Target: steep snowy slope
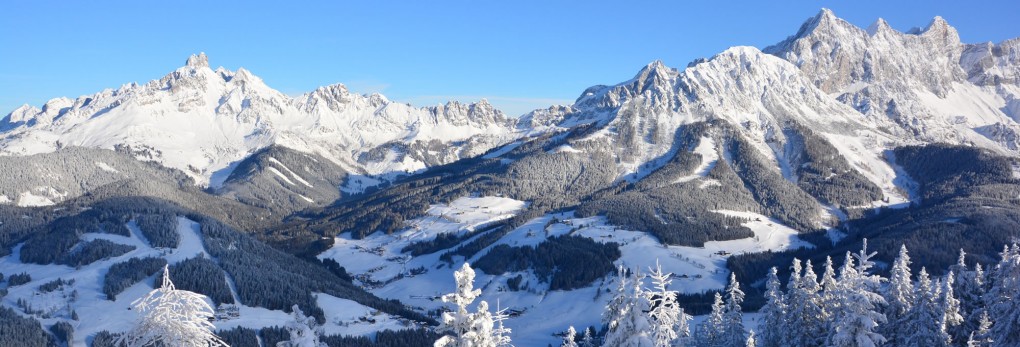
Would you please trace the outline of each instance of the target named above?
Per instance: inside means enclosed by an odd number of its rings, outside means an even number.
[[[73,99],[59,98],[48,101],[41,109],[26,105],[11,112],[0,123],[0,154],[23,155],[53,151],[64,146],[77,146],[107,148],[124,147],[141,159],[155,161],[186,172],[202,185],[210,185],[210,178],[218,173],[225,178],[230,165],[265,147],[275,144],[324,156],[352,173],[376,175],[400,172],[409,172],[475,155],[515,137],[514,122],[484,101],[472,104],[449,103],[445,105],[422,108],[391,102],[381,95],[353,95],[342,85],[325,86],[294,99],[269,87],[247,70],[210,69],[205,54],[189,57],[187,64],[162,78],[142,85],[132,84]]]

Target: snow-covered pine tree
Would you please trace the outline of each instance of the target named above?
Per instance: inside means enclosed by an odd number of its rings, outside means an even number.
[[[305,316],[301,309],[296,304],[292,308],[292,316],[293,320],[287,324],[286,328],[290,336],[289,340],[278,343],[276,347],[327,347],[324,343],[320,342],[319,338],[322,334],[322,329],[318,324],[314,317]]]
[[[627,273],[621,265],[617,270],[617,286],[612,297],[608,303],[602,317],[602,321],[607,330],[607,334],[617,329],[626,311],[626,306],[629,301],[629,296],[628,292],[630,288]]]
[[[575,336],[578,334],[573,326],[569,326],[568,330],[564,334],[563,340],[560,346],[563,347],[579,347],[575,340]]]
[[[834,297],[834,296],[839,290],[832,258],[827,255],[823,273],[823,274],[820,280],[820,285],[822,289],[821,296],[824,309],[828,312],[836,312],[842,309],[840,306],[842,303]]]
[[[918,276],[917,289],[913,306],[906,318],[911,329],[905,337],[903,347],[935,347],[948,346],[951,340],[944,328],[938,301],[940,290],[938,283],[933,283],[926,269],[922,268]]]
[[[823,308],[821,296],[819,295],[820,287],[809,260],[805,267],[803,275],[792,275],[787,290],[788,319],[783,328],[785,333],[783,346],[808,347],[822,346],[826,343],[828,314]],[[795,259],[793,267],[795,273],[801,270],[800,261]]]
[[[880,328],[880,332],[887,338],[887,344],[894,346],[902,344],[905,336],[910,329],[909,322],[905,320],[906,314],[910,311],[915,300],[915,288],[911,278],[912,273],[909,267],[911,263],[907,248],[902,244],[899,254],[893,263],[890,273],[889,283],[883,292],[887,305],[884,310],[888,322]]]
[[[649,277],[652,283],[652,290],[645,292],[651,307],[649,311],[650,322],[652,326],[652,338],[656,347],[673,347],[679,338],[685,338],[689,336],[689,322],[693,317],[684,313],[677,300],[677,292],[668,290],[668,286],[671,282],[669,274],[662,271],[661,267],[657,261],[655,269],[651,267]]]
[[[709,315],[697,328],[694,335],[694,339],[697,346],[702,347],[719,347],[723,346],[723,334],[725,327],[725,305],[721,293],[715,293],[712,309]]]
[[[735,274],[731,273],[728,285],[726,289],[726,299],[722,342],[723,346],[732,347],[741,347],[745,345],[747,338],[747,333],[743,324],[742,305],[746,294],[741,290]]]
[[[839,347],[874,347],[882,345],[887,340],[876,331],[880,324],[886,323],[886,316],[878,312],[879,307],[886,304],[885,300],[877,291],[881,286],[881,277],[869,273],[874,264],[871,259],[876,253],[867,253],[867,242],[865,238],[861,251],[852,257],[848,256],[846,262],[842,268],[838,282],[838,290],[834,296],[841,302],[840,310],[833,315],[831,346]],[[853,266],[855,259],[858,266]]]
[[[120,337],[118,343],[131,347],[151,346],[158,343],[169,346],[192,347],[205,347],[228,346],[211,331],[215,327],[209,322],[214,315],[212,307],[207,303],[204,295],[184,290],[177,290],[169,277],[168,267],[165,265],[162,278],[162,286],[150,292],[145,296],[131,303],[142,317],[132,329]]]
[[[786,312],[787,308],[777,270],[774,266],[770,271],[766,283],[766,291],[764,295],[766,302],[759,312],[761,317],[759,321],[758,328],[761,334],[757,341],[760,346],[765,347],[778,347],[782,346],[782,325],[786,318]]]
[[[990,337],[990,330],[992,323],[988,316],[987,311],[982,311],[980,315],[978,327],[975,331],[970,333],[965,347],[992,347],[993,340]]]
[[[457,307],[456,311],[444,313],[442,325],[439,329],[451,332],[453,335],[444,336],[435,342],[434,347],[496,347],[503,346],[509,343],[508,338],[504,342],[502,333],[498,334],[494,328],[493,316],[489,311],[487,302],[483,301],[479,302],[477,312],[469,313],[468,307],[481,293],[479,289],[474,289],[473,284],[475,273],[468,263],[465,263],[462,268],[454,273],[457,287],[454,293],[447,294],[442,297],[443,302],[453,302]]]
[[[643,275],[635,271],[633,281],[627,281],[623,279],[624,275],[621,274],[621,286],[624,286],[622,305],[615,309],[614,317],[609,318],[610,328],[605,337],[604,346],[633,347],[650,347],[654,345],[650,335],[651,325],[644,310],[648,308],[647,296],[643,292],[642,286]]]
[[[990,279],[991,287],[985,297],[986,307],[990,319],[993,323],[989,335],[995,346],[1020,346],[1020,245],[1014,244],[1012,248],[1007,245],[1001,255],[1001,259],[993,271]]]
[[[757,340],[755,336],[754,330],[750,330],[747,338],[745,342],[744,347],[756,347],[757,345]]]
[[[497,311],[492,315],[492,319],[495,325],[493,332],[493,338],[496,347],[513,347],[511,338],[510,337],[511,329],[504,326],[503,322],[510,317],[506,313],[506,308],[499,308],[499,303],[497,300]]]
[[[595,337],[593,336],[593,332],[591,328],[586,328],[584,332],[583,336],[579,344],[579,347],[596,347]]]
[[[961,249],[959,255],[957,264],[950,267],[950,271],[956,275],[953,284],[953,289],[954,293],[960,302],[960,313],[964,319],[963,323],[951,330],[951,334],[958,340],[969,336],[978,329],[984,310],[982,298],[985,293],[985,284],[984,273],[980,263],[977,263],[973,269],[967,267],[965,261],[966,253]]]
[[[949,333],[955,330],[963,324],[964,319],[961,313],[960,302],[956,297],[953,290],[955,279],[955,274],[951,271],[941,280],[941,285],[940,296],[938,297],[939,311],[941,314],[941,324],[946,337],[950,338],[950,345],[956,340],[962,341],[962,336],[956,337]]]

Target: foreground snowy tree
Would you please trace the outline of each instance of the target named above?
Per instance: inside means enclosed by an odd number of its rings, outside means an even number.
[[[211,331],[215,327],[209,322],[214,315],[213,309],[206,301],[206,297],[200,294],[175,288],[169,277],[168,267],[164,266],[162,286],[150,292],[144,297],[133,302],[134,307],[141,316],[140,321],[129,331],[120,337],[118,344],[122,343],[129,347],[171,346],[178,347],[199,347],[228,346]]]
[[[596,347],[595,337],[593,335],[592,329],[586,328],[583,336],[579,344],[579,347]]]
[[[563,340],[560,347],[579,347],[575,340],[577,333],[574,327],[570,326],[564,335]]]
[[[298,306],[294,305],[292,308],[292,316],[293,320],[287,324],[286,328],[290,336],[289,340],[278,343],[276,347],[326,347],[326,344],[320,342],[319,338],[322,334],[322,330],[318,323],[314,317],[305,316]]]
[[[797,346],[804,347],[823,346],[827,335],[827,329],[828,313],[823,310],[823,300],[819,294],[820,288],[809,260],[802,276],[800,260],[794,259],[793,270],[788,285],[787,301],[788,313],[782,329],[784,333],[783,346]]]
[[[909,321],[908,326],[910,330],[906,335],[902,346],[913,347],[930,347],[947,346],[951,343],[951,339],[945,329],[939,299],[941,292],[939,284],[932,281],[926,269],[922,268],[918,275],[917,294],[913,307],[906,317]]]
[[[608,328],[603,346],[628,347],[650,347],[654,345],[651,335],[652,326],[645,311],[649,307],[646,295],[641,287],[643,276],[639,273],[635,273],[633,280],[628,280],[625,272],[621,270],[619,275],[620,280],[616,295],[611,301],[604,319]]]
[[[742,347],[746,344],[747,338],[747,333],[743,324],[742,305],[746,294],[741,290],[735,274],[731,273],[729,284],[726,289],[726,302],[722,335],[722,346]]]
[[[1011,248],[1007,245],[1001,255],[1001,261],[997,264],[992,272],[992,280],[991,287],[985,297],[985,304],[992,324],[989,334],[994,346],[1020,346],[1020,247],[1015,245]]]
[[[721,294],[716,293],[714,299],[711,312],[708,316],[697,328],[694,335],[695,345],[701,347],[718,347],[723,346],[723,332],[726,326],[725,313],[725,305]]]
[[[494,317],[488,310],[488,303],[482,300],[478,305],[477,312],[473,313],[468,311],[468,306],[481,294],[480,290],[473,288],[475,273],[467,262],[454,275],[457,285],[455,292],[443,296],[442,301],[454,303],[456,311],[444,313],[441,329],[452,333],[453,335],[444,336],[433,344],[437,347],[501,347],[509,344],[509,329],[503,328],[501,324],[494,329]],[[497,313],[496,320],[502,321],[502,313]]]
[[[909,322],[904,318],[912,308],[915,298],[915,288],[911,278],[912,274],[909,267],[911,263],[907,248],[903,245],[891,268],[889,282],[884,291],[884,295],[887,305],[884,311],[889,322],[880,329],[889,344],[894,346],[902,344],[904,340],[904,333],[910,329]]]
[[[981,315],[977,329],[969,335],[966,345],[966,347],[987,347],[992,346],[993,341],[989,336],[992,323],[988,317],[987,312],[983,311]]]
[[[787,309],[778,275],[778,271],[774,266],[770,271],[766,283],[766,291],[764,295],[766,303],[760,310],[761,317],[759,322],[758,329],[761,333],[757,341],[759,346],[766,347],[778,347],[782,346],[782,324],[784,323]]]
[[[871,260],[877,253],[867,253],[867,241],[865,238],[861,251],[852,257],[849,253],[838,280],[838,289],[833,296],[841,303],[839,310],[833,316],[831,345],[837,347],[874,347],[879,346],[886,342],[885,338],[877,332],[879,325],[886,322],[886,316],[878,312],[879,307],[886,304],[885,299],[878,293],[881,283],[881,277],[869,273],[874,264]],[[853,266],[856,259],[857,267]]]
[[[959,253],[958,261],[956,265],[950,267],[950,271],[956,275],[953,284],[953,289],[954,293],[960,302],[960,313],[964,318],[963,323],[950,332],[958,339],[970,336],[979,328],[981,318],[986,313],[983,306],[982,298],[985,294],[985,277],[984,272],[980,263],[976,264],[973,269],[968,268],[965,262],[966,253],[961,249]]]
[[[684,313],[677,300],[677,292],[668,290],[668,286],[671,282],[670,275],[662,272],[661,266],[657,262],[656,267],[651,269],[649,276],[652,282],[652,290],[646,292],[651,308],[649,312],[652,326],[652,338],[656,347],[665,347],[676,346],[677,339],[689,337],[689,322],[693,317]]]

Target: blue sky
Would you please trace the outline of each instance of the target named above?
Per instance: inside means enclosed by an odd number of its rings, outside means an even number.
[[[938,14],[958,29],[964,42],[998,41],[1020,36],[1020,1],[844,1],[831,3],[812,1],[500,1],[295,1],[37,1],[7,0],[0,3],[0,115],[25,103],[39,105],[56,96],[75,97],[132,82],[153,80],[182,65],[190,53],[207,52],[211,65],[233,69],[245,67],[282,92],[296,95],[322,85],[340,82],[361,93],[381,92],[391,99],[425,106],[451,99],[470,101],[484,98],[513,115],[552,104],[568,104],[589,85],[619,83],[633,76],[646,63],[658,59],[673,67],[682,67],[695,58],[711,56],[733,45],[767,46],[795,33],[802,22],[825,6],[854,24],[865,27],[881,16],[899,31],[925,25]]]

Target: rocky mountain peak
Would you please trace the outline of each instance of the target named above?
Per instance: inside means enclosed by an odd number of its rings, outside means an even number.
[[[187,60],[185,66],[193,68],[204,67],[209,67],[208,58],[204,52],[202,52],[196,55],[191,55]]]

